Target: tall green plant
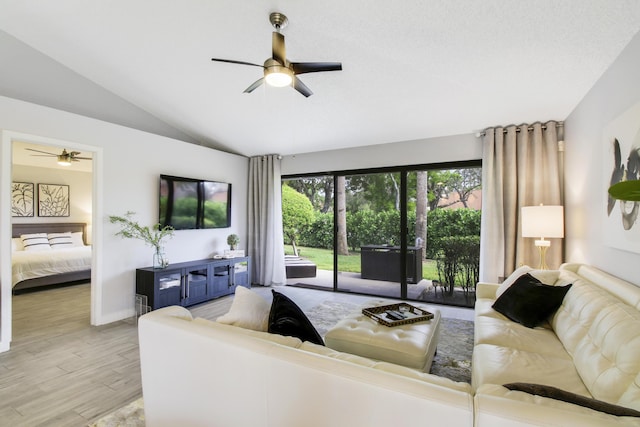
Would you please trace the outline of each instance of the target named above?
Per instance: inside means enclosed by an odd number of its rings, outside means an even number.
[[[282,185],[282,201],[283,229],[285,240],[289,242],[292,246],[296,256],[298,255],[297,242],[300,236],[312,223],[315,217],[313,206],[307,197],[287,185]]]
[[[158,253],[163,245],[164,239],[173,237],[174,233],[173,227],[169,226],[161,227],[159,223],[152,226],[141,226],[138,222],[133,219],[135,212],[128,211],[122,216],[113,215],[109,217],[110,223],[119,225],[121,230],[114,234],[123,238],[129,238],[141,240],[146,244],[154,248]]]

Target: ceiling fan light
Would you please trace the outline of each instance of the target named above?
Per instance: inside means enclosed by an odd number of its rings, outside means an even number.
[[[59,155],[57,161],[58,165],[65,166],[71,166],[71,160],[68,155]]]
[[[291,85],[293,79],[292,76],[293,73],[287,67],[278,66],[273,68],[272,66],[273,70],[266,70],[265,75],[265,80],[268,85],[275,87],[282,87]]]

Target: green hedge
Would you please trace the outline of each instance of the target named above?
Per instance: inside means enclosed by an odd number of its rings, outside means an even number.
[[[400,215],[398,211],[392,210],[377,213],[369,210],[363,210],[352,213],[347,213],[347,222],[348,242],[351,250],[356,251],[362,246],[368,244],[383,244],[400,245]],[[480,220],[481,212],[473,209],[436,209],[428,213],[427,228],[426,257],[434,260],[442,248],[442,239],[452,236],[480,236]],[[316,213],[313,223],[301,233],[299,243],[303,246],[333,249],[333,213]],[[408,215],[408,227],[410,231],[408,238],[410,246],[415,240],[415,213],[411,211]]]
[[[455,285],[462,287],[465,293],[475,290],[475,286],[479,279],[479,266],[480,244],[479,236],[452,236],[440,238],[440,249],[436,257],[439,279],[445,291],[448,295],[452,295]]]

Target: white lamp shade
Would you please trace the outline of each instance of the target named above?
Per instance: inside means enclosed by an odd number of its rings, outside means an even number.
[[[522,237],[549,238],[564,238],[564,221],[563,206],[549,206],[541,205],[539,206],[529,206],[521,208],[522,232]]]

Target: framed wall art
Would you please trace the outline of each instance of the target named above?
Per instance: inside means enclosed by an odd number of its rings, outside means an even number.
[[[12,182],[12,194],[11,192],[12,202],[11,209],[12,217],[34,217],[34,183]]]
[[[612,121],[605,128],[603,134],[605,145],[607,151],[604,157],[604,188],[603,195],[605,200],[603,209],[604,217],[603,235],[605,244],[612,247],[640,254],[640,222],[638,217],[640,213],[640,202],[635,202],[616,200],[609,196],[608,191],[609,186],[624,180],[640,180],[640,103],[637,103]]]
[[[38,215],[42,217],[67,217],[70,215],[69,192],[69,185],[43,184],[38,184]]]

